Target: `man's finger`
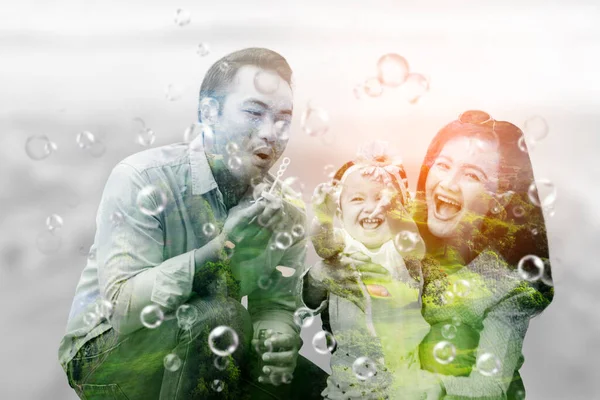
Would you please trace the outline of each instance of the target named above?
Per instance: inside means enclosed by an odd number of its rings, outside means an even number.
[[[294,349],[299,347],[299,338],[297,335],[283,334],[277,334],[266,340],[273,346],[274,351],[283,350],[289,350]]]
[[[288,367],[291,365],[293,365],[297,356],[297,351],[284,351],[282,352],[268,352],[262,355],[262,359],[266,366],[275,366]]]

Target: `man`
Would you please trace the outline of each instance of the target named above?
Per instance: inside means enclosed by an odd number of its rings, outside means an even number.
[[[90,257],[78,284],[65,336],[61,342],[59,357],[71,385],[82,398],[177,399],[223,397],[281,398],[295,370],[300,342],[293,314],[297,303],[299,270],[292,277],[283,277],[276,266],[302,269],[307,239],[290,234],[292,227],[305,224],[304,209],[282,198],[281,187],[271,188],[273,179],[267,173],[286,148],[292,110],[291,68],[283,57],[267,49],[251,48],[232,53],[215,63],[208,71],[201,86],[199,115],[203,132],[188,145],[181,143],[148,150],[128,157],[114,168],[106,184],[97,217],[97,230]],[[248,295],[248,311],[240,305],[240,297]]]

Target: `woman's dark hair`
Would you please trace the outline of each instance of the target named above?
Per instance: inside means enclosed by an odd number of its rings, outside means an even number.
[[[510,201],[497,213],[490,212],[484,217],[480,226],[469,239],[464,239],[463,246],[469,250],[469,258],[474,257],[486,248],[494,248],[511,266],[516,267],[520,259],[526,255],[532,254],[546,260],[549,256],[545,225],[542,210],[529,201],[528,189],[534,182],[534,178],[531,161],[524,142],[523,133],[517,126],[505,121],[494,121],[483,111],[470,111],[462,114],[459,120],[452,121],[438,132],[430,144],[421,168],[417,186],[415,218],[426,244],[444,245],[446,241],[433,236],[427,225],[427,209],[425,195],[427,177],[430,169],[446,144],[452,139],[464,137],[485,141],[498,151],[500,156],[499,168],[498,195],[513,192]],[[482,114],[489,118],[480,118]],[[484,122],[477,122],[478,117]],[[467,238],[471,235],[460,235]]]
[[[292,71],[286,59],[277,52],[264,48],[247,48],[229,54],[220,59],[211,66],[204,77],[199,94],[199,98],[198,121],[201,122],[200,102],[205,98],[210,97],[218,101],[220,108],[227,94],[228,85],[232,83],[237,72],[242,66],[249,65],[276,72],[279,76],[289,84],[292,85]]]

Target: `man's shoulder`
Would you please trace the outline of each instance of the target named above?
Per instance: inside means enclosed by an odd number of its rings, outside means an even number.
[[[122,160],[119,164],[130,166],[138,172],[141,173],[150,169],[176,165],[184,163],[189,161],[188,150],[188,145],[185,143],[175,143],[141,151],[131,155]]]

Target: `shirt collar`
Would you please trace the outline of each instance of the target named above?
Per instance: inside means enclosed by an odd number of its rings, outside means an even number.
[[[218,187],[207,159],[203,145],[203,140],[202,135],[198,135],[190,144],[188,149],[191,168],[192,192],[193,195],[202,195]]]

